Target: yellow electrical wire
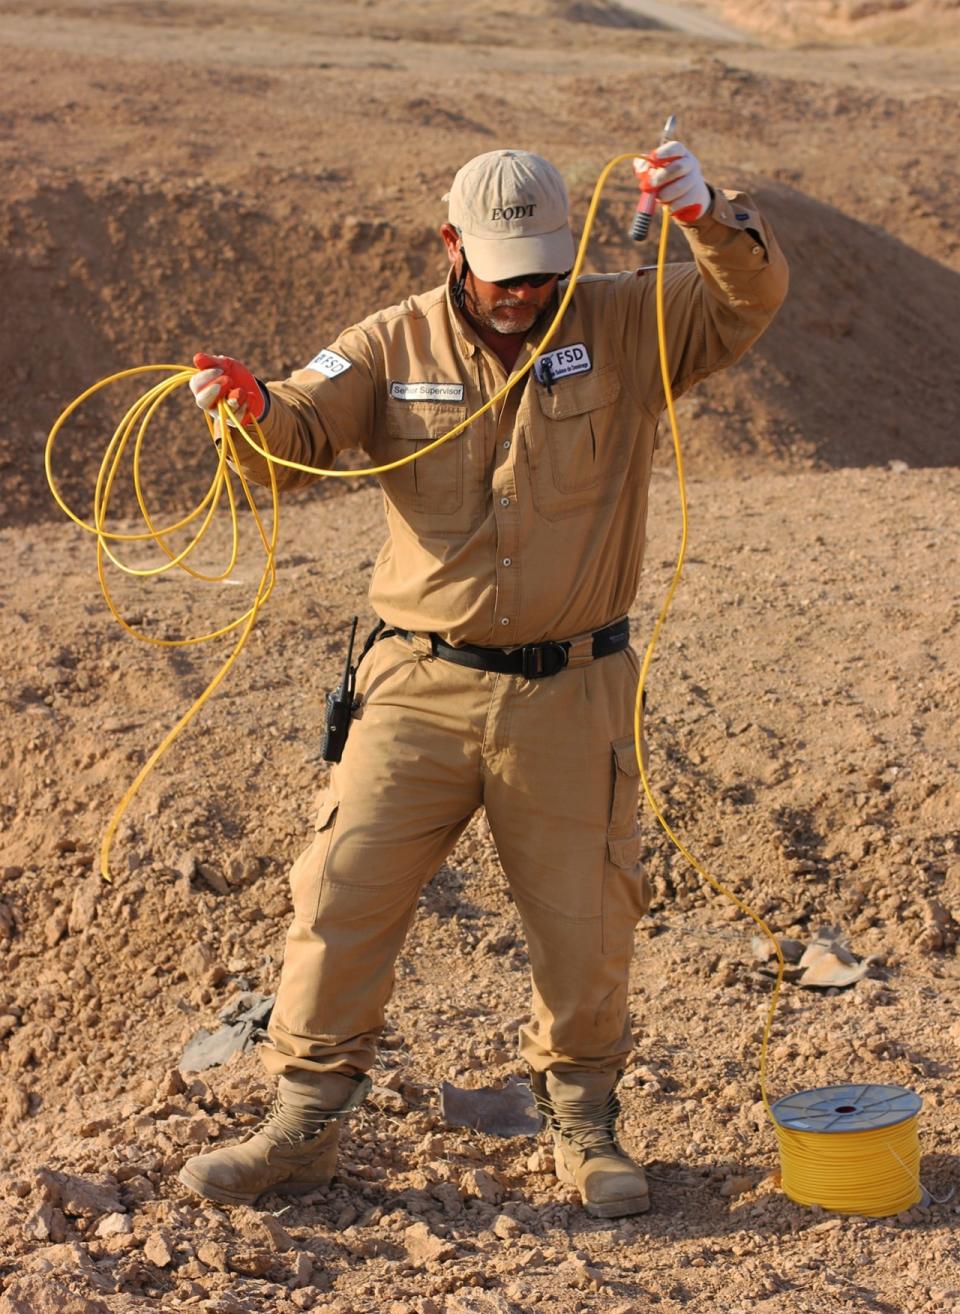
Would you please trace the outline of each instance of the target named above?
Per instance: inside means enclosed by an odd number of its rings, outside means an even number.
[[[885,1218],[918,1204],[923,1194],[919,1179],[920,1152],[917,1117],[913,1116],[898,1125],[861,1131],[831,1133],[797,1132],[774,1123],[781,1156],[782,1187],[789,1198],[805,1206],[815,1205],[834,1212]]]
[[[218,407],[218,425],[206,417],[212,439],[218,431],[225,435],[212,483],[197,508],[172,524],[157,528],[147,508],[139,471],[146,431],[157,409],[175,390],[188,383],[195,371],[184,365],[147,365],[120,371],[91,386],[69,404],[53,424],[45,446],[45,472],[54,500],[74,523],[97,538],[97,568],[100,585],[111,614],[130,635],[158,646],[173,647],[202,643],[241,628],[236,647],[208,687],[147,760],[115,810],[104,835],[100,857],[101,876],[109,882],[109,855],[112,841],[125,810],[158,760],[216,689],[239,654],[275,581],[275,555],[279,518],[275,465],[326,478],[352,478],[379,475],[422,458],[456,437],[492,407],[524,378],[556,333],[572,297],[585,260],[590,235],[604,187],[613,169],[637,153],[623,153],[610,160],[601,171],[594,189],[569,282],[547,331],[524,365],[473,414],[429,444],[395,461],[358,470],[341,470],[311,466],[270,454],[260,423],[253,419],[256,441],[245,427],[237,432],[267,463],[271,481],[272,533],[269,544],[257,516],[257,524],[266,554],[264,572],[251,607],[240,617],[208,634],[181,639],[162,639],[138,631],[123,618],[111,595],[104,569],[104,557],[126,574],[143,577],[158,575],[175,566],[200,579],[219,580],[229,575],[237,556],[238,524],[227,464],[229,456],[240,476],[243,492],[256,518],[256,508],[236,456],[229,411],[222,402]],[[53,455],[59,434],[76,409],[101,389],[139,374],[173,370],[173,374],[148,390],[125,413],[104,453],[95,487],[93,524],[71,510],[59,488],[53,471]],[[219,576],[197,572],[185,562],[203,538],[225,491],[230,505],[233,539],[229,566]],[[120,465],[135,429],[133,456],[134,484],[138,505],[148,529],[138,533],[120,533],[106,529],[109,502]],[[154,542],[168,559],[156,567],[135,567],[123,564],[109,543]],[[205,518],[187,547],[174,554],[165,539],[190,524],[206,510]]]
[[[765,921],[738,896],[713,877],[681,841],[668,822],[652,791],[641,748],[643,695],[654,650],[682,576],[689,529],[687,499],[683,458],[674,403],[667,348],[664,297],[664,278],[670,219],[667,211],[663,209],[658,253],[656,293],[657,327],[661,375],[674,448],[681,513],[681,542],[672,578],[641,663],[634,710],[634,738],[636,755],[645,796],[661,827],[690,866],[718,893],[725,897],[754,922],[771,943],[777,957],[777,973],[762,1037],[759,1076],[761,1097],[770,1120],[776,1127],[766,1089],[767,1060],[770,1036],[785,971],[785,961],[777,939]]]
[[[635,750],[645,796],[664,832],[689,864],[707,884],[749,917],[768,939],[776,952],[777,970],[761,1041],[759,1080],[761,1099],[779,1145],[782,1189],[793,1201],[842,1213],[878,1217],[893,1215],[919,1202],[923,1193],[919,1178],[920,1154],[916,1115],[895,1126],[868,1130],[826,1133],[802,1132],[781,1126],[773,1112],[767,1092],[767,1063],[770,1039],[786,966],[780,945],[767,923],[742,899],[713,877],[681,841],[666,819],[652,791],[642,752],[642,713],[644,689],[653,654],[682,575],[689,529],[684,464],[675,410],[667,350],[664,296],[665,259],[670,220],[669,213],[663,208],[656,276],[657,327],[661,375],[674,448],[681,513],[681,541],[672,578],[641,663],[634,710]]]
[[[217,422],[205,417],[212,440],[221,434],[217,466],[209,487],[197,507],[171,524],[157,526],[147,506],[141,476],[142,452],[150,422],[162,404],[196,372],[184,365],[146,365],[118,372],[91,386],[66,407],[50,430],[45,449],[45,471],[54,498],[67,516],[97,539],[97,574],[109,609],[121,626],[134,637],[159,646],[176,647],[205,642],[239,630],[235,645],[203,692],[152,752],[114,810],[101,842],[100,875],[109,882],[109,854],[121,818],[156,763],[218,688],[237,659],[275,583],[279,521],[277,465],[324,478],[353,478],[378,475],[423,458],[464,431],[522,380],[555,336],[581,273],[602,192],[613,169],[640,152],[618,154],[603,167],[594,189],[569,282],[549,328],[524,365],[474,414],[417,451],[391,462],[354,471],[313,467],[271,454],[259,423],[253,421],[256,440],[246,428],[234,429],[226,405],[219,404]],[[892,1129],[838,1134],[801,1133],[778,1126],[766,1090],[768,1046],[786,965],[770,926],[742,899],[714,878],[677,837],[653,794],[641,750],[643,694],[653,654],[682,575],[688,535],[688,514],[683,460],[672,390],[665,329],[664,280],[670,211],[661,206],[662,222],[657,262],[656,305],[661,374],[675,454],[682,519],[681,541],[674,573],[641,663],[634,710],[635,750],[645,797],[665,833],[690,866],[715,890],[751,919],[774,946],[778,968],[762,1037],[759,1080],[762,1099],[780,1146],[784,1189],[792,1199],[848,1213],[885,1215],[914,1204],[919,1197],[918,1175],[919,1152],[915,1117]],[[223,581],[231,574],[240,553],[237,507],[228,469],[231,465],[237,474],[264,552],[264,564],[251,604],[238,618],[204,635],[172,639],[141,633],[122,617],[106,583],[105,558],[126,574],[146,578],[176,567],[202,581]],[[96,479],[92,524],[74,512],[65,501],[54,476],[53,455],[58,435],[77,408],[101,389],[123,379],[160,371],[169,374],[128,408],[107,447]],[[146,530],[134,534],[106,529],[110,500],[123,456],[135,431],[133,446],[133,483]],[[205,535],[225,494],[231,515],[232,539],[227,566],[216,574],[197,570],[187,562]],[[268,463],[272,522],[266,530],[237,456],[236,433]],[[156,545],[166,559],[154,568],[125,565],[110,545],[146,542]],[[176,552],[167,540],[204,516],[188,545]]]
[[[46,441],[45,468],[52,495],[65,514],[77,525],[96,536],[98,577],[109,609],[124,629],[135,637],[158,646],[174,647],[200,643],[240,629],[238,642],[209,685],[148,758],[113,813],[101,843],[100,867],[103,878],[109,882],[109,852],[121,818],[155,764],[215,691],[236,660],[275,582],[275,552],[279,523],[278,494],[275,469],[277,465],[323,478],[353,478],[378,475],[423,458],[464,431],[522,380],[555,336],[581,274],[602,193],[613,168],[639,154],[627,151],[612,158],[600,171],[588,209],[574,265],[552,322],[524,365],[472,415],[422,448],[392,462],[355,471],[315,467],[270,454],[261,426],[254,420],[255,440],[246,428],[234,429],[224,403],[218,407],[218,427],[207,417],[211,437],[223,433],[217,468],[206,494],[191,512],[171,524],[157,527],[148,511],[140,476],[141,455],[148,427],[159,406],[177,389],[187,384],[196,371],[183,365],[149,365],[124,370],[99,381],[71,402],[56,420]],[[239,476],[245,497],[253,512],[267,559],[253,602],[239,618],[207,634],[180,639],[165,639],[140,632],[125,621],[111,596],[104,569],[105,556],[124,573],[146,578],[176,567],[202,580],[224,580],[234,566],[238,551],[237,515],[227,467],[229,457]],[[59,489],[53,472],[53,456],[58,435],[74,412],[97,391],[121,380],[159,371],[174,372],[146,392],[127,410],[107,447],[96,481],[93,524],[70,509]],[[662,223],[657,266],[657,323],[662,377],[675,450],[682,512],[682,539],[675,572],[644,657],[638,683],[634,721],[635,745],[644,791],[658,821],[679,851],[710,885],[752,919],[769,938],[777,954],[778,972],[761,1050],[761,1090],[768,1109],[765,1082],[767,1047],[785,965],[778,944],[766,923],[703,868],[671,829],[652,793],[641,753],[641,709],[644,686],[656,643],[681,578],[688,531],[687,506],[680,441],[673,401],[665,331],[664,287],[669,211],[661,206]],[[147,530],[137,533],[120,533],[106,529],[110,498],[123,456],[136,429],[133,460],[135,493]],[[199,573],[186,562],[206,533],[225,491],[229,502],[233,535],[229,564],[220,574]],[[266,460],[271,480],[272,532],[268,539],[236,456],[235,433]],[[109,543],[155,542],[167,559],[154,568],[124,565]],[[188,545],[176,553],[166,540],[205,513],[204,519]]]

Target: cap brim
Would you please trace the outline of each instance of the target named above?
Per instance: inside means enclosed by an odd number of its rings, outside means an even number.
[[[484,238],[464,233],[462,239],[470,267],[478,278],[486,282],[515,278],[524,274],[565,273],[573,266],[575,255],[573,238],[568,225],[548,233],[510,237]]]

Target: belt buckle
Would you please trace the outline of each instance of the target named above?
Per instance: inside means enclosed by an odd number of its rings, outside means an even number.
[[[528,679],[537,679],[554,675],[568,665],[568,648],[563,644],[552,640],[542,644],[524,646],[521,650],[521,674]]]

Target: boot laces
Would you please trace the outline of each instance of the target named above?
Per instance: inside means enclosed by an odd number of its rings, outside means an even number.
[[[279,1096],[275,1097],[268,1112],[255,1129],[255,1133],[262,1133],[277,1144],[297,1145],[320,1135],[340,1114],[341,1110],[293,1109],[283,1103]]]
[[[581,1150],[608,1151],[612,1149],[615,1153],[622,1153],[615,1134],[615,1124],[620,1111],[620,1102],[615,1091],[600,1100],[576,1100],[552,1099],[544,1093],[540,1094],[535,1091],[534,1096],[538,1108],[545,1118],[548,1128]]]

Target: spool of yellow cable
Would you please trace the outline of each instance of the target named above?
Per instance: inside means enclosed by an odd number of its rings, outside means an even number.
[[[918,1114],[923,1101],[914,1092],[892,1085],[844,1085],[807,1090],[783,1098],[771,1106],[780,1153],[783,1191],[795,1202],[840,1213],[883,1218],[903,1211],[925,1199],[919,1176]]]

